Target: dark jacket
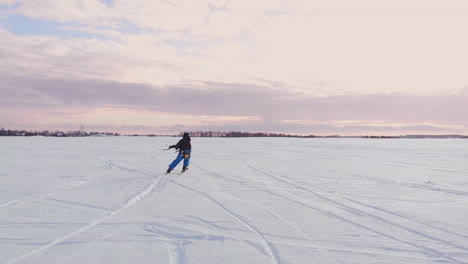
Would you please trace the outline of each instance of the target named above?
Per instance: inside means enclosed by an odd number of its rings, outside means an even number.
[[[177,150],[182,151],[187,150],[191,150],[191,139],[187,132],[183,136],[183,138],[175,145],[170,146],[169,148],[174,148]]]

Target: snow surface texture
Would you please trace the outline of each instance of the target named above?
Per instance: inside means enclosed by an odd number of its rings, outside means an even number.
[[[87,263],[167,263],[172,264],[193,263],[206,264],[233,263],[316,264],[337,263],[468,263],[468,139],[318,139],[262,138],[225,139],[219,138],[193,138],[192,165],[187,173],[178,176],[181,164],[169,175],[163,174],[177,154],[161,149],[177,142],[180,138],[160,137],[90,137],[86,138],[0,137],[0,263]]]

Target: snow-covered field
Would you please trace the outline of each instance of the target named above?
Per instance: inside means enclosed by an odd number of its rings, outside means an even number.
[[[181,165],[172,174],[164,175],[167,166],[175,157],[175,152],[160,150],[177,142],[179,138],[161,137],[90,137],[86,138],[0,137],[0,263],[141,263],[196,264],[253,263],[316,264],[339,263],[468,263],[468,139],[317,139],[261,138],[228,139],[216,138],[192,138],[193,149],[192,162],[188,174],[178,175]]]

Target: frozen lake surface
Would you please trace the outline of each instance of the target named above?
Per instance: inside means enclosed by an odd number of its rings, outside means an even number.
[[[180,138],[160,137],[92,137],[84,138],[0,137],[0,263],[87,263],[164,263],[173,264],[266,263],[303,264],[354,263],[358,264],[389,263],[468,263],[468,139],[375,139],[213,138],[192,138],[193,154],[189,172],[179,176],[180,164],[172,174],[163,175],[176,153],[161,149],[177,142]]]

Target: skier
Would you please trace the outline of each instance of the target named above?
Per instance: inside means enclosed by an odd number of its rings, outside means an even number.
[[[182,169],[181,173],[185,172],[188,168],[190,159],[191,149],[191,139],[189,135],[189,133],[184,133],[182,138],[176,145],[172,145],[168,148],[170,149],[174,148],[179,151],[179,153],[176,158],[169,166],[166,173],[170,173],[180,162],[180,161],[184,160],[183,168]]]

